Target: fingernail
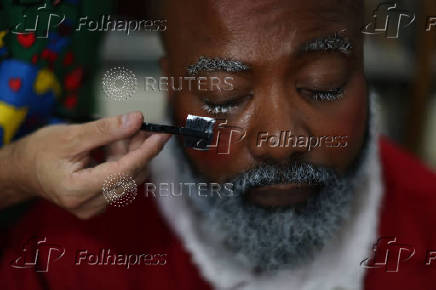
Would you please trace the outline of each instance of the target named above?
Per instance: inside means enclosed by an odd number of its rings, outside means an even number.
[[[122,117],[122,127],[124,128],[128,128],[134,122],[135,118],[136,112],[131,112],[133,113],[124,114]]]

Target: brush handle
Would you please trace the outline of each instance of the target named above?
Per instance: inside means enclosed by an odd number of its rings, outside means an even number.
[[[173,126],[157,124],[150,123],[144,122],[141,127],[141,130],[147,131],[149,132],[164,133],[180,135],[181,134],[180,129],[180,128]]]
[[[157,124],[145,122],[141,125],[141,130],[158,133],[163,133],[179,135],[201,139],[208,140],[208,134],[197,130],[188,128]],[[99,117],[86,117],[82,118],[75,118],[69,120],[76,123],[92,122],[100,119]]]
[[[141,130],[158,133],[163,133],[179,135],[203,139],[207,138],[207,134],[198,130],[196,130],[188,128],[165,125],[157,124],[150,123],[144,122],[141,127]]]

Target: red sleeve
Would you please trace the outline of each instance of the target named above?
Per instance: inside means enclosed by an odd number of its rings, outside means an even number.
[[[366,289],[435,289],[436,275],[436,259],[428,265],[430,250],[436,251],[436,214],[436,175],[428,169],[417,159],[395,145],[386,138],[382,138],[379,143],[383,177],[385,191],[380,210],[380,215],[378,229],[378,238],[385,238],[390,237],[396,241],[381,249],[381,243],[375,248],[386,257],[386,264],[390,263],[390,267],[381,265],[376,268],[367,269],[367,273],[365,281]],[[395,264],[399,266],[397,271],[392,271]]]

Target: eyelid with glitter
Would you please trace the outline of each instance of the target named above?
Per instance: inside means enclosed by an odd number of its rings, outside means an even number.
[[[311,101],[320,102],[332,102],[341,99],[345,93],[345,88],[349,81],[352,74],[352,71],[349,64],[345,59],[338,57],[329,57],[323,56],[311,60],[306,64],[303,65],[295,82],[295,88],[298,94]]]
[[[328,89],[321,89],[301,88],[297,88],[297,92],[304,97],[308,98],[311,100],[318,102],[331,102],[336,101],[344,97],[345,84],[336,88]]]
[[[251,94],[240,97],[234,98],[230,100],[223,102],[219,103],[213,102],[208,99],[205,98],[201,101],[205,104],[202,107],[203,110],[210,114],[215,115],[222,114],[226,114],[230,113],[238,107],[248,99],[246,98],[251,98],[253,94]]]

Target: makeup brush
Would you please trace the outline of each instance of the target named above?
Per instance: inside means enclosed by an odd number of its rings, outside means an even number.
[[[188,115],[186,121],[185,127],[181,127],[166,125],[144,122],[141,127],[141,130],[158,133],[164,133],[169,134],[180,135],[184,137],[184,146],[197,149],[207,150],[207,145],[211,144],[213,137],[213,130],[216,120],[212,118],[208,117],[203,117],[192,115]],[[100,119],[97,117],[93,117],[89,118],[87,117],[85,118],[74,118],[69,120],[77,123],[90,122]]]
[[[212,141],[213,137],[213,130],[216,120],[212,118],[207,117],[203,117],[192,115],[188,115],[186,121],[185,127],[179,127],[166,125],[156,124],[144,122],[142,126],[141,125],[141,130],[158,133],[164,133],[184,136],[184,143],[185,147],[205,150]]]
[[[211,144],[213,137],[213,131],[216,120],[213,118],[207,117],[203,117],[192,115],[188,115],[186,121],[185,127],[194,130],[198,130],[203,132],[203,138],[197,138],[189,136],[185,136],[184,141],[185,147],[191,147],[191,148],[207,150],[207,145]]]

